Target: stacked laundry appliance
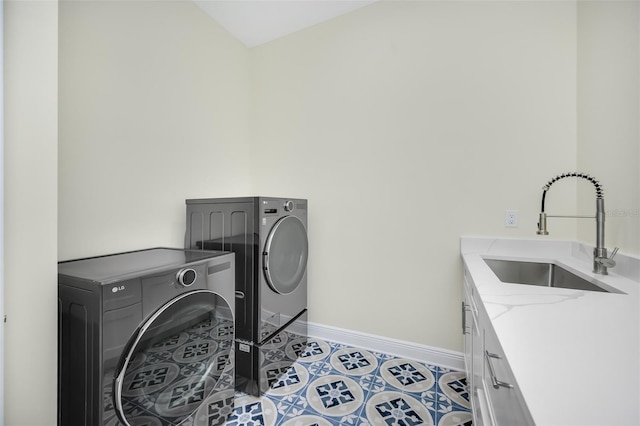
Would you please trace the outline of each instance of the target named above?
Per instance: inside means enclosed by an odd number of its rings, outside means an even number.
[[[307,200],[302,199],[262,197],[186,199],[187,226],[185,238],[185,249],[230,251],[236,254],[235,285],[236,338],[235,351],[236,389],[257,396],[269,389],[289,368],[306,346],[307,332],[307,268],[308,250],[307,227]]]

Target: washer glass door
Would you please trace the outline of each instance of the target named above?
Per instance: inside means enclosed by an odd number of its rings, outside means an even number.
[[[308,242],[306,230],[302,222],[296,216],[285,216],[276,223],[269,234],[265,245],[263,266],[266,279],[270,287],[275,291],[281,294],[288,294],[294,291],[301,281],[305,274],[308,256]]]
[[[208,290],[196,290],[178,296],[160,308],[138,327],[127,344],[117,367],[114,384],[114,405],[119,418],[125,425],[144,424],[156,425],[179,424],[187,420],[195,425],[225,424],[227,416],[233,411],[234,389],[233,350],[234,325],[230,307],[222,297]]]

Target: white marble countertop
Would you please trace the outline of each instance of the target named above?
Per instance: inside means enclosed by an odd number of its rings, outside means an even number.
[[[460,244],[463,261],[469,271],[479,299],[486,310],[532,416],[537,425],[640,425],[640,259],[618,253],[615,259],[619,264],[605,276],[592,273],[591,248],[574,242],[539,239],[528,240],[463,237]],[[485,262],[482,257],[552,261],[578,274],[595,279],[623,293],[608,293],[501,283]]]

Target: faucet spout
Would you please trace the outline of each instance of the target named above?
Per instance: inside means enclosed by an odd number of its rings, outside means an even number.
[[[546,194],[553,183],[561,179],[569,177],[576,177],[585,179],[592,183],[596,190],[596,212],[595,216],[596,222],[596,244],[593,255],[593,272],[604,275],[608,274],[607,268],[615,267],[613,258],[618,249],[614,250],[611,257],[607,257],[607,250],[604,246],[605,242],[605,214],[603,192],[601,184],[594,178],[586,174],[573,172],[559,175],[552,179],[543,187],[543,191],[541,203],[541,211],[539,215],[538,228],[536,233],[539,235],[548,235],[547,226],[547,217],[567,217],[578,218],[589,217],[593,218],[593,216],[556,216],[548,215],[545,211],[545,202]]]
[[[604,275],[608,274],[607,268],[615,266],[615,262],[611,259],[607,259],[607,250],[604,246],[605,242],[605,221],[604,198],[596,198],[596,246],[594,249],[594,255],[593,272]],[[609,261],[605,263],[605,259]],[[609,263],[613,262],[613,264]]]

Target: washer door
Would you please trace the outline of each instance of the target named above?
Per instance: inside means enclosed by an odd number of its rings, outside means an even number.
[[[134,425],[149,419],[162,419],[161,424],[179,424],[192,417],[194,425],[225,424],[227,416],[233,411],[234,389],[233,347],[234,327],[232,311],[222,296],[207,290],[197,290],[179,295],[160,308],[139,326],[126,345],[116,370],[114,385],[114,406],[119,419],[124,425]]]
[[[306,230],[302,222],[296,216],[285,216],[276,223],[269,234],[265,246],[264,253],[263,266],[265,277],[270,287],[279,294],[288,294],[294,291],[300,283],[305,273],[308,256],[308,242]]]

